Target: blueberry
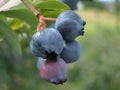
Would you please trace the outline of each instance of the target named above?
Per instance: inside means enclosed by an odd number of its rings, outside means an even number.
[[[58,0],[62,2],[63,2],[68,5],[71,9],[72,10],[78,9],[77,8],[77,4],[79,0]]]
[[[60,55],[62,59],[63,57],[63,59],[66,63],[70,63],[74,62],[79,59],[80,55],[80,51],[81,53],[80,49],[81,51],[80,44],[76,41],[74,39],[74,41],[67,43],[65,48],[63,50],[61,54]]]
[[[66,74],[66,64],[64,60],[58,56],[56,59],[58,60],[53,61],[55,60],[47,60],[43,63],[39,69],[40,73],[40,76],[44,79],[54,84],[58,85],[59,84],[64,84],[62,83],[66,82],[67,79]]]
[[[75,39],[76,37],[80,35],[84,35],[84,30],[83,32],[84,28],[85,22],[86,21],[82,20],[81,16],[78,15],[78,14],[71,10],[67,10],[63,12],[57,17],[55,24],[55,28],[60,32],[63,37],[65,41],[71,41]]]
[[[46,60],[40,57],[39,57],[37,61],[37,68],[39,69],[41,66]]]
[[[40,57],[44,59],[47,59],[47,57],[54,58],[61,53],[65,45],[65,43],[61,35],[58,31],[58,30],[51,28],[47,28],[43,30],[40,30],[33,35],[31,40],[30,43],[30,48],[32,52],[35,56]],[[53,57],[50,57],[51,54]]]
[[[74,40],[77,36],[85,34],[84,33],[83,29],[84,31],[84,27],[82,25],[78,24],[79,23],[74,20],[66,19],[65,19],[57,23],[56,21],[56,25],[55,23],[57,29],[61,34],[64,40],[66,41],[70,41]],[[59,24],[58,25],[58,23],[59,23]]]
[[[63,21],[63,20],[68,18],[69,19],[77,21],[79,25],[80,23],[82,26],[84,21],[81,16],[72,10],[66,10],[61,13],[59,15],[56,20],[56,23],[60,24],[58,23],[62,21]]]

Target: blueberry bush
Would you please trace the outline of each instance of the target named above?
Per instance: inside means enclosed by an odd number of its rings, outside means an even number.
[[[29,47],[32,54],[38,58],[37,65],[41,78],[42,78],[56,85],[65,83],[67,80],[67,68],[66,64],[69,63],[73,62],[79,59],[80,55],[80,47],[79,43],[74,40],[76,38],[81,35],[84,35],[84,31],[85,22],[80,15],[75,12],[73,8],[70,7],[72,6],[67,3],[66,5],[65,2],[63,2],[54,0],[52,1],[47,1],[43,0],[34,2],[25,0],[21,0],[21,2],[16,2],[16,5],[13,0],[9,1],[1,1],[3,4],[6,3],[5,5],[4,4],[0,10],[1,18],[0,22],[1,30],[1,35],[4,39],[0,42],[4,41],[5,40],[10,46],[11,51],[14,55],[18,55],[18,56],[23,54],[22,46],[19,44],[22,44],[22,41],[23,38],[27,39],[23,41],[24,42],[29,38],[28,42],[26,44],[29,42]],[[10,3],[14,3],[13,5]],[[72,5],[73,6],[77,4]],[[68,2],[71,3],[73,2]],[[7,9],[5,6],[6,5]],[[68,9],[73,9],[71,10]],[[7,23],[4,22],[9,22]],[[55,25],[53,26],[50,25]]]

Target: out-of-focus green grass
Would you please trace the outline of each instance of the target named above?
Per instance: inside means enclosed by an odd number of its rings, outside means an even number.
[[[120,25],[118,19],[119,19],[117,15],[115,13],[111,13],[106,11],[86,10],[88,11],[79,11],[80,15],[85,19],[87,23],[85,29],[85,33],[84,37],[80,37],[76,39],[81,43],[82,50],[81,57],[79,61],[75,63],[76,67],[80,69],[79,74],[80,74],[77,80],[78,83],[81,82],[79,87],[82,87],[86,90],[119,90],[120,88],[120,75],[119,71],[120,65],[120,41],[119,43],[120,35]],[[75,90],[80,90],[78,89],[77,89]]]

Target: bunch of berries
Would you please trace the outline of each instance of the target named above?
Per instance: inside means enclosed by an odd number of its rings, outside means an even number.
[[[80,15],[79,15],[75,12],[71,10],[67,10],[61,13],[60,13],[55,22],[54,25],[47,27],[48,28],[38,30],[32,37],[31,41],[30,42],[30,48],[33,54],[38,57],[38,59],[37,66],[40,72],[40,76],[44,79],[57,85],[58,84],[62,84],[67,80],[66,71],[67,71],[66,66],[67,63],[71,63],[74,62],[79,59],[81,50],[80,45],[75,39],[76,38],[81,35],[84,35],[84,27],[86,23],[85,22],[81,17]]]

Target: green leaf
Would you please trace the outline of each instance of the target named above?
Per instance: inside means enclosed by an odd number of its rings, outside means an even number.
[[[36,5],[35,4],[36,9],[40,12],[45,16],[50,17],[57,17],[58,14],[65,10],[71,9],[69,8],[70,7],[65,4],[61,2],[57,1],[48,1],[44,2],[41,2]]]
[[[9,23],[8,21],[10,28],[11,26],[11,29],[15,30],[19,29],[24,26],[25,22],[24,22],[19,19],[15,19],[17,18],[9,20]]]
[[[19,42],[15,33],[13,33],[15,32],[11,30],[7,24],[0,20],[0,35],[7,41],[10,46],[10,49],[11,47],[13,51],[19,53],[17,54],[21,54],[21,48]]]
[[[8,17],[17,18],[22,20],[28,23],[31,27],[35,29],[38,23],[38,19],[37,18],[33,13],[26,9],[14,9],[16,10],[12,10],[4,11],[0,12],[0,14],[5,16]]]

